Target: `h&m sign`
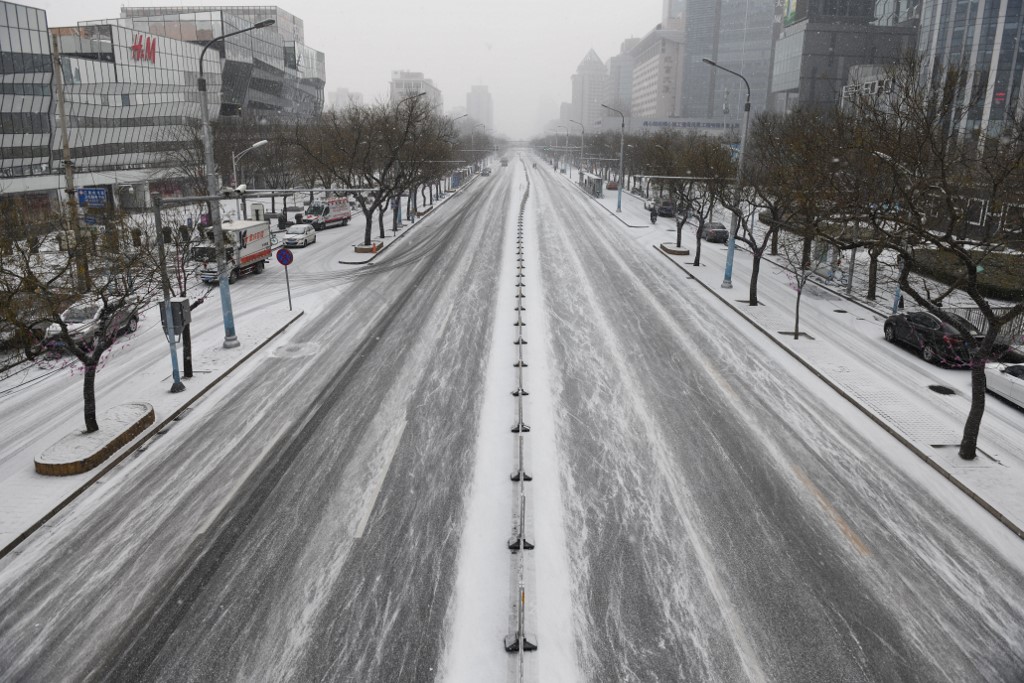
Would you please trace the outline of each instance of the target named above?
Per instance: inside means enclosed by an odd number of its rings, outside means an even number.
[[[131,50],[131,54],[133,59],[137,61],[148,61],[156,64],[157,42],[157,37],[145,37],[141,35],[134,35]]]

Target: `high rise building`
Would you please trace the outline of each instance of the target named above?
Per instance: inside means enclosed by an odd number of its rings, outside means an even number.
[[[632,67],[630,114],[635,118],[641,119],[680,117],[681,101],[684,85],[684,75],[681,68],[685,55],[685,32],[677,29],[663,29],[659,27],[651,31],[636,42],[631,49]]]
[[[3,192],[55,204],[62,202],[64,185],[62,131],[66,129],[77,186],[106,189],[109,204],[142,208],[152,190],[173,194],[180,191],[168,153],[190,145],[203,115],[197,85],[200,55],[206,43],[231,31],[252,27],[254,22],[273,17],[277,24],[223,40],[206,51],[202,68],[207,80],[211,120],[221,116],[247,116],[259,121],[272,118],[296,118],[321,112],[325,77],[323,54],[303,45],[301,20],[275,7],[203,8],[192,7],[124,8],[119,19],[85,21],[70,27],[49,27],[43,11],[0,1],[0,143],[5,146],[0,158]],[[59,57],[65,116],[59,117],[56,106],[58,81],[50,54],[55,44]]]
[[[493,102],[487,86],[483,85],[471,86],[471,91],[467,94],[466,107],[466,112],[469,117],[480,123],[484,124],[488,131],[493,131]]]
[[[423,72],[393,71],[389,91],[389,101],[394,104],[420,93],[426,93],[425,98],[438,110],[443,110],[443,97],[440,89],[436,87],[432,80],[425,78]]]
[[[629,38],[621,43],[620,52],[608,60],[608,75],[604,103],[621,111],[628,115],[631,109],[632,81],[634,60],[631,50],[640,42],[640,38]]]
[[[787,0],[777,15],[779,26],[774,48],[772,73],[769,97],[769,109],[786,113],[797,107],[830,107],[839,104],[843,87],[847,84],[851,68],[858,65],[881,65],[894,63],[899,57],[914,48],[917,38],[916,2],[899,3],[892,0]]]
[[[922,58],[922,82],[930,82],[936,70],[953,65],[963,66],[971,79],[964,91],[961,105],[970,104],[969,98],[976,93],[982,93],[981,100],[974,105],[961,125],[964,131],[982,129],[997,135],[1007,117],[1015,113],[1019,115],[1024,105],[1024,44],[1021,33],[1024,28],[1024,6],[1019,2],[985,0],[969,3],[953,2],[949,0],[931,0],[920,4],[920,28],[917,46]]]
[[[363,94],[351,91],[346,88],[338,88],[330,92],[328,103],[331,108],[342,109],[355,105],[361,105],[363,102]]]
[[[323,53],[305,45],[303,20],[275,6],[165,6],[161,7],[122,7],[120,24],[145,32],[202,45],[216,37],[271,19],[275,22],[271,27],[226,38],[209,49],[220,55],[224,78],[220,114],[224,116],[247,115],[255,118],[312,116],[321,112],[324,104],[325,58]]]
[[[569,118],[581,122],[588,130],[600,128],[605,112],[601,106],[606,90],[606,85],[608,74],[606,66],[592,48],[578,66],[576,73],[571,77],[572,91],[571,110],[572,114]]]
[[[42,10],[6,2],[0,2],[0,33],[5,39],[0,41],[0,150],[0,188],[7,184],[3,179],[24,176],[39,175],[50,172],[52,129],[52,90],[53,66],[46,14]]]

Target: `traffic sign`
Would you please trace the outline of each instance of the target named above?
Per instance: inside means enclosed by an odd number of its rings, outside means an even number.
[[[291,264],[293,260],[293,253],[289,249],[285,248],[280,248],[277,252],[276,258],[281,265],[287,266]]]

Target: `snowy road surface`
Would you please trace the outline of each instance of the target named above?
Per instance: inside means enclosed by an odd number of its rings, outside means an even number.
[[[530,338],[530,354],[544,354],[547,376],[530,378],[552,401],[549,415],[560,487],[564,548],[537,547],[538,581],[571,586],[569,600],[537,605],[541,656],[547,623],[573,624],[569,669],[588,681],[728,681],[1021,680],[1024,676],[1024,582],[1019,551],[1000,552],[975,525],[950,512],[940,494],[957,496],[924,467],[895,465],[901,445],[824,394],[819,381],[752,343],[749,328],[719,309],[677,270],[630,239],[630,233],[545,168],[533,172],[526,227],[540,260],[529,269],[530,315],[543,317],[546,339]],[[193,412],[0,566],[0,678],[13,680],[433,680],[446,653],[473,469],[493,453],[476,452],[492,342],[496,308],[513,204],[518,207],[526,172],[519,162],[478,181],[355,277],[306,277],[292,286],[333,289],[314,319],[260,354],[195,406]],[[543,553],[562,553],[569,577],[544,577]],[[566,604],[573,614],[544,614]],[[493,658],[507,657],[495,638]]]

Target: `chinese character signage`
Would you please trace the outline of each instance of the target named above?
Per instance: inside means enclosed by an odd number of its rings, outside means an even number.
[[[131,48],[131,54],[133,59],[137,61],[147,61],[156,64],[157,41],[157,37],[145,37],[141,35],[134,35],[133,42]]]
[[[90,208],[105,208],[107,204],[106,192],[105,188],[78,188],[77,195],[79,206]]]

